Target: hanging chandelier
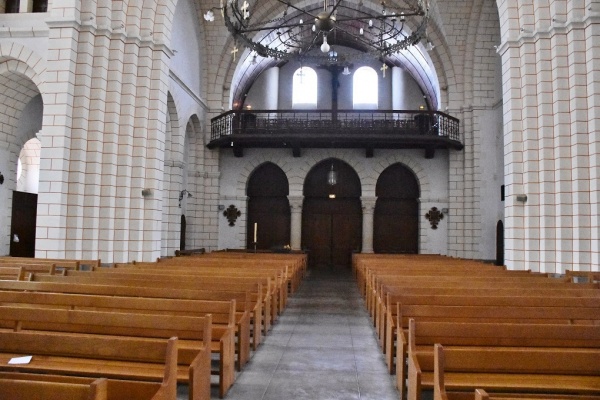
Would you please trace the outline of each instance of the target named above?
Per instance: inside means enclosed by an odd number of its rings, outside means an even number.
[[[231,52],[235,60],[239,43],[252,51],[252,61],[256,60],[256,56],[281,60],[298,59],[302,61],[346,65],[351,61],[370,58],[378,59],[382,61],[387,57],[417,44],[426,36],[426,30],[429,17],[429,0],[398,0],[391,2],[381,1],[375,10],[365,6],[366,0],[325,0],[316,5],[297,6],[300,2],[278,0],[221,0],[220,10],[224,23],[234,40],[233,48]],[[265,18],[266,4],[281,4],[281,11],[270,19]],[[203,15],[207,21],[214,21],[213,8]],[[356,49],[354,52],[340,52],[339,46]]]

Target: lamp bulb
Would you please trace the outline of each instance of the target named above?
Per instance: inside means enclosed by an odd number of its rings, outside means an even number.
[[[330,47],[328,43],[327,42],[327,37],[325,36],[323,36],[323,43],[320,48],[323,53],[327,53],[330,51]]]

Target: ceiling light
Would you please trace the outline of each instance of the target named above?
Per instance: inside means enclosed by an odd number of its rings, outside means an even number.
[[[233,38],[233,46],[241,44],[262,57],[286,60],[297,59],[319,63],[340,64],[353,59],[357,60],[367,58],[382,59],[419,43],[425,35],[429,16],[428,0],[415,0],[414,6],[382,3],[383,8],[369,7],[368,2],[361,1],[356,3],[345,0],[325,0],[320,4],[297,6],[290,2],[280,1],[280,8],[267,15],[265,11],[273,8],[273,2],[266,0],[255,0],[250,3],[246,0],[226,0],[221,2],[221,6],[213,8],[204,15],[209,22],[214,19],[213,10],[220,10],[226,27]],[[327,55],[332,46],[354,47],[360,51],[345,54],[333,59]],[[311,51],[320,49],[323,53]],[[368,30],[362,27],[368,26]]]

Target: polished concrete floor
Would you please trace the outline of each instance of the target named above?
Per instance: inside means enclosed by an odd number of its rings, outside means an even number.
[[[298,292],[290,298],[286,309],[244,370],[238,376],[235,383],[225,398],[227,400],[345,400],[360,399],[387,400],[398,399],[398,393],[394,386],[392,377],[388,373],[365,307],[350,272],[322,269],[309,272]]]

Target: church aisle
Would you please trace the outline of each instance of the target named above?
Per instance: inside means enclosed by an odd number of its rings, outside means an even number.
[[[388,373],[366,310],[350,271],[311,271],[296,294],[290,299],[287,307],[269,335],[238,378],[228,394],[225,400],[273,400],[292,399],[296,400],[359,399],[386,400],[399,398],[393,383],[393,378]]]

